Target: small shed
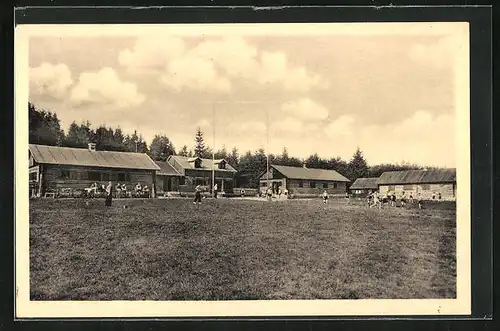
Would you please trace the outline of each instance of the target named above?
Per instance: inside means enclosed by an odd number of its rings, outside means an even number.
[[[379,178],[377,177],[373,177],[375,178],[360,178],[356,179],[354,183],[349,188],[352,194],[359,196],[364,196],[370,193],[378,191],[378,186],[377,182]]]

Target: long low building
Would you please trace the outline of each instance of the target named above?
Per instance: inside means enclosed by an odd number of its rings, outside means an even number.
[[[303,167],[296,167],[276,165],[271,165],[269,169],[269,175],[266,170],[259,178],[260,186],[261,191],[266,191],[267,187],[271,187],[274,194],[278,193],[279,189],[287,189],[290,195],[300,196],[303,195],[318,195],[322,193],[326,190],[329,194],[345,194],[346,190],[346,184],[350,182],[346,177],[333,170],[319,169]]]
[[[437,199],[440,193],[442,199],[453,200],[456,198],[456,169],[431,169],[427,170],[416,170],[396,171],[384,172],[379,178],[377,182],[378,187],[381,194],[385,194],[394,192],[411,194],[415,197],[420,193],[423,199]]]
[[[154,187],[157,172],[162,169],[146,154],[141,153],[106,151],[95,151],[95,144],[89,144],[89,149],[50,146],[29,144],[29,162],[30,196],[44,196],[46,192],[52,192],[69,191],[71,195],[80,194],[94,182],[105,184],[109,181],[124,184],[131,190],[136,183],[141,183],[142,186],[147,185],[152,189],[152,196],[155,196]]]

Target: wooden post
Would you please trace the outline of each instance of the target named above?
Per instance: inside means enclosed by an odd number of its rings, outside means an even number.
[[[153,179],[152,192],[151,196],[154,198],[156,198],[157,197],[156,190],[157,192],[156,187],[156,171],[153,171],[152,176]]]
[[[41,197],[43,193],[42,190],[42,186],[43,178],[42,180],[43,174],[43,169],[41,164],[39,167],[39,184],[38,193],[38,197]]]

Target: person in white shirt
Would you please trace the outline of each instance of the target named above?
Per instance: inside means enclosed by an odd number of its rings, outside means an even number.
[[[329,196],[328,198],[328,194],[326,190],[325,190],[322,195],[324,205],[325,204],[326,204],[328,200]]]
[[[217,183],[216,183],[213,188],[214,194],[214,198],[217,199],[218,190],[218,186]]]
[[[193,204],[201,204],[201,186],[199,185],[198,184],[195,188],[195,198],[193,202]]]

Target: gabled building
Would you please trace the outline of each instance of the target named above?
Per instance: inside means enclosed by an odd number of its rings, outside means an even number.
[[[106,184],[110,182],[124,184],[131,190],[136,183],[141,183],[142,186],[147,185],[152,189],[152,196],[155,196],[154,187],[156,179],[156,173],[160,168],[147,154],[127,152],[105,151],[97,151],[94,144],[89,144],[89,148],[73,148],[41,145],[29,144],[29,177],[32,196],[44,196],[47,191],[56,192],[63,190],[71,196],[79,195],[93,183]]]
[[[179,185],[183,182],[184,176],[179,173],[170,163],[166,162],[158,161],[154,161],[160,169],[156,173],[156,180],[157,194],[161,195],[167,192],[174,192],[179,190]]]
[[[180,174],[184,177],[181,181],[179,185],[193,186],[200,185],[205,186],[210,188],[213,187],[212,182],[212,170],[215,174],[215,182],[218,186],[219,191],[231,192],[234,187],[235,177],[237,172],[226,160],[222,159],[213,160],[196,157],[187,157],[172,155],[166,161]]]
[[[274,194],[278,193],[279,189],[287,189],[290,195],[300,196],[301,195],[318,195],[322,193],[326,190],[329,194],[344,194],[346,191],[346,186],[350,179],[348,179],[334,170],[319,169],[303,167],[296,167],[276,165],[271,165],[269,169],[269,174],[265,171],[259,178],[261,192],[266,191],[267,187],[271,187]]]
[[[376,177],[374,178],[357,178],[354,183],[350,186],[349,190],[355,195],[362,196],[374,192],[378,190],[378,185],[377,183],[379,179],[380,178]]]
[[[415,197],[420,193],[423,199],[428,199],[437,198],[440,192],[442,199],[454,200],[456,197],[456,169],[431,169],[427,170],[416,170],[396,171],[384,172],[380,177],[377,183],[381,194],[392,193],[391,192],[412,194]]]

